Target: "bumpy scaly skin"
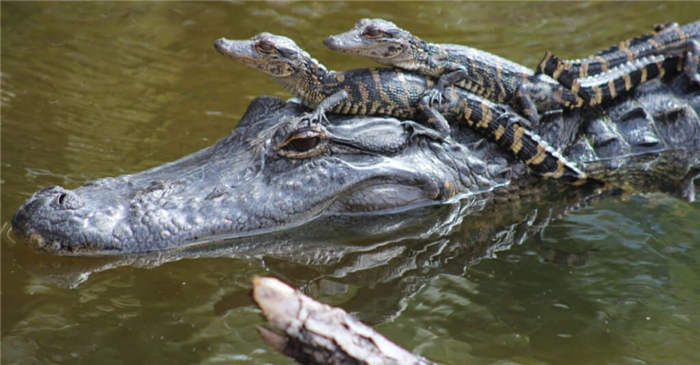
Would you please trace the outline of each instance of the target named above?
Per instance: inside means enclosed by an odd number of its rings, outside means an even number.
[[[411,208],[433,201],[441,202],[458,193],[471,195],[474,206],[490,204],[496,212],[509,212],[520,197],[545,199],[555,186],[525,174],[524,163],[511,159],[502,151],[491,144],[477,143],[481,138],[463,123],[455,125],[450,139],[439,143],[421,133],[422,126],[412,122],[380,117],[331,115],[327,124],[310,124],[303,119],[305,109],[294,103],[285,103],[276,98],[262,97],[253,101],[242,119],[231,134],[210,147],[171,163],[135,174],[97,180],[73,190],[53,186],[36,193],[19,208],[12,220],[13,232],[23,237],[35,249],[61,255],[102,255],[135,253],[188,247],[206,249],[204,242],[290,228],[305,223],[317,216]],[[570,159],[584,164],[587,172],[609,184],[649,191],[671,191],[692,199],[700,190],[692,183],[700,177],[700,89],[681,76],[671,80],[649,82],[634,90],[631,94],[605,106],[606,119],[582,119],[581,112],[564,113],[544,124],[539,132],[549,140],[558,142]],[[262,244],[259,236],[245,243],[236,243],[234,249],[244,252]],[[186,251],[170,251],[173,258]],[[388,221],[381,230],[397,223]]]
[[[547,178],[563,179],[568,182],[583,183],[588,177],[563,158],[532,132],[522,126],[527,123],[524,119],[462,89],[452,89],[452,103],[435,106],[423,94],[433,86],[432,78],[393,69],[362,69],[339,72],[330,72],[297,46],[293,41],[285,37],[264,33],[250,40],[236,41],[221,39],[214,44],[217,50],[228,57],[266,73],[301,100],[303,104],[316,109],[310,117],[311,121],[324,120],[326,112],[354,115],[386,115],[400,118],[415,119],[423,116],[439,133],[422,132],[441,141],[449,134],[450,128],[445,117],[462,121],[480,131],[529,165],[535,173]]]
[[[539,112],[564,108],[572,109],[580,107],[584,104],[583,100],[565,88],[548,78],[534,75],[532,71],[516,63],[477,49],[458,45],[428,43],[390,22],[380,19],[362,19],[348,32],[328,37],[324,42],[328,48],[339,52],[364,56],[386,65],[416,72],[439,79],[436,87],[428,92],[433,100],[439,102],[444,91],[448,86],[455,85],[499,103],[509,103],[535,125],[539,122]]]
[[[552,55],[548,52],[538,68],[538,71],[558,79],[558,74],[562,74],[569,78],[584,78],[597,75],[622,65],[653,56],[679,57],[674,68],[684,71],[688,77],[696,83],[700,83],[700,78],[697,73],[698,61],[700,50],[698,42],[700,38],[700,21],[680,26],[675,23],[655,27],[657,32],[629,39],[595,54],[589,58],[572,60],[562,60],[560,69],[552,66],[547,60]]]

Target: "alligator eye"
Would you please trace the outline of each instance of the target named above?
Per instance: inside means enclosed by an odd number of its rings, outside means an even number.
[[[256,48],[259,52],[266,53],[270,53],[274,51],[275,47],[271,44],[267,42],[261,41],[256,44]]]
[[[289,144],[295,151],[300,152],[304,152],[308,151],[317,146],[320,141],[320,137],[309,137],[307,138],[299,138],[292,140]]]
[[[383,32],[379,29],[375,27],[366,27],[362,34],[363,36],[371,38],[376,38],[381,36]]]
[[[307,158],[314,157],[322,153],[323,153],[322,143],[325,139],[324,133],[314,130],[306,129],[295,132],[284,141],[274,148],[280,155],[291,158]]]

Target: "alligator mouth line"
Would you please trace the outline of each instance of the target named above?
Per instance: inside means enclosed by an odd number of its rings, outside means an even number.
[[[430,206],[448,205],[457,203],[464,200],[472,198],[476,198],[483,195],[490,194],[497,189],[510,185],[509,180],[507,182],[496,184],[488,188],[472,191],[464,191],[456,194],[445,200],[441,200],[431,199],[427,196],[419,201],[401,206],[370,211],[342,212],[322,213],[327,215],[340,216],[357,217],[378,216],[388,214],[404,213],[413,210]],[[379,182],[373,185],[367,185],[364,187],[378,187],[383,185],[390,186],[408,186],[402,185]],[[417,186],[411,186],[421,191]]]
[[[178,246],[165,249],[159,249],[158,252],[175,252],[189,250],[200,245],[207,245],[208,248],[218,244],[226,245],[226,241],[269,234],[277,232],[283,229],[290,229],[299,227],[309,223],[321,217],[328,216],[377,216],[385,214],[389,214],[405,212],[427,206],[444,204],[444,201],[434,200],[427,196],[413,203],[395,207],[370,211],[360,212],[329,212],[328,208],[344,198],[349,196],[361,190],[375,188],[383,186],[395,187],[402,186],[409,186],[425,193],[425,189],[421,189],[420,184],[413,185],[392,183],[388,183],[385,181],[372,181],[379,177],[373,177],[372,179],[361,182],[355,187],[335,196],[334,198],[330,199],[318,208],[316,213],[304,219],[282,225],[260,229],[252,231],[239,232],[210,236],[205,239],[196,239]],[[140,253],[146,254],[153,251],[145,251]],[[464,197],[470,194],[458,194]]]
[[[78,257],[82,256],[87,257],[98,257],[102,256],[107,257],[112,256],[121,252],[121,250],[114,248],[98,248],[87,245],[69,244],[65,244],[70,240],[60,239],[47,239],[39,233],[33,231],[27,238],[28,245],[38,251],[44,252],[59,256],[74,257]]]
[[[382,45],[378,44],[372,44],[374,45],[362,46],[355,46],[351,47],[341,46],[336,46],[330,47],[336,51],[341,51],[344,53],[348,53],[352,54],[357,53],[368,53],[373,50],[382,48]],[[400,52],[390,57],[391,58],[396,57]],[[358,52],[352,52],[356,50]]]
[[[271,63],[271,61],[260,58],[252,57],[244,54],[232,52],[224,45],[221,39],[214,42],[214,48],[221,54],[235,61],[265,63]]]
[[[244,55],[233,53],[227,50],[216,47],[219,53],[235,61],[238,61],[242,63],[247,65],[256,64],[271,64],[275,62],[268,60],[262,59]]]

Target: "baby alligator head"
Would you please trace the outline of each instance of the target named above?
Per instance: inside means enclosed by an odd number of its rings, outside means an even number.
[[[313,82],[317,83],[328,72],[324,66],[320,64],[292,40],[286,37],[267,33],[262,33],[248,40],[232,40],[221,38],[214,42],[214,47],[219,53],[233,60],[262,72],[269,76],[294,95],[307,89],[305,86]]]
[[[425,47],[425,42],[391,22],[381,19],[360,19],[352,29],[344,33],[327,37],[324,41],[324,45],[330,49],[342,53],[364,56],[386,65],[401,67],[407,69],[413,69],[402,65],[413,63]]]

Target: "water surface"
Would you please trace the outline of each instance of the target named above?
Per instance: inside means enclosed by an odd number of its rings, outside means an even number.
[[[431,41],[470,44],[533,67],[547,48],[565,57],[582,57],[633,35],[648,32],[655,23],[695,21],[700,12],[694,3],[396,3],[349,2],[345,3],[178,3],[34,3],[2,2],[2,249],[2,360],[8,364],[121,363],[290,363],[263,345],[253,328],[263,320],[246,295],[253,275],[275,275],[313,295],[353,313],[404,346],[442,363],[588,364],[699,363],[700,332],[700,206],[657,193],[605,199],[562,216],[541,203],[532,214],[534,227],[513,226],[512,237],[497,236],[492,239],[520,243],[508,249],[490,251],[488,259],[471,262],[468,242],[493,234],[480,222],[450,222],[443,231],[419,237],[385,238],[359,244],[355,252],[333,257],[295,259],[276,255],[242,258],[188,259],[159,265],[115,265],[109,260],[55,258],[30,251],[9,232],[9,222],[15,209],[38,188],[58,184],[72,189],[91,179],[140,171],[175,159],[205,147],[229,133],[253,97],[266,94],[287,97],[273,82],[216,54],[211,44],[219,37],[246,38],[263,31],[288,35],[332,70],[371,65],[370,61],[326,52],[320,41],[327,35],[347,30],[361,17],[387,18]],[[575,263],[550,258],[578,252]]]

